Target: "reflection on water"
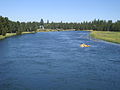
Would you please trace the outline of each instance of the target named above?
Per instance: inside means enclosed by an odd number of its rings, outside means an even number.
[[[35,34],[31,34],[19,36],[17,36],[5,39],[0,41],[0,90],[120,90],[120,69],[119,71],[120,65],[120,45],[105,42],[100,40],[96,41],[89,36],[89,32],[81,31],[68,31],[64,32],[43,32]],[[82,43],[86,43],[92,46],[87,48],[82,48],[78,46]]]

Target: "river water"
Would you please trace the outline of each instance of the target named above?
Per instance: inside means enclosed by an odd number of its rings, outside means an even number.
[[[34,34],[29,34],[18,36],[16,36],[9,38],[0,41],[0,90],[120,90],[120,45],[106,42],[104,41],[93,39],[89,36],[90,32],[82,31],[65,31],[63,32],[42,32]],[[91,47],[83,48],[78,46],[82,43],[85,43],[91,45]]]

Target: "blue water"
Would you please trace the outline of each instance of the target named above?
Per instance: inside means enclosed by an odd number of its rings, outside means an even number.
[[[66,31],[64,32],[42,32],[35,34],[28,34],[20,36],[16,36],[9,38],[0,41],[0,90],[120,90],[120,45],[106,42],[99,40],[92,39],[89,35],[89,32],[81,31]],[[85,48],[79,47],[80,43],[85,43],[91,45],[91,47]]]

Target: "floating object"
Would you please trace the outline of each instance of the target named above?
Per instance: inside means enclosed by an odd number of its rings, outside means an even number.
[[[90,45],[82,44],[81,43],[80,47],[90,47]]]

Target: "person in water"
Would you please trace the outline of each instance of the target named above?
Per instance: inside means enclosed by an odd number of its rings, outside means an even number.
[[[90,45],[87,45],[83,43],[79,46],[82,47],[90,47]]]

